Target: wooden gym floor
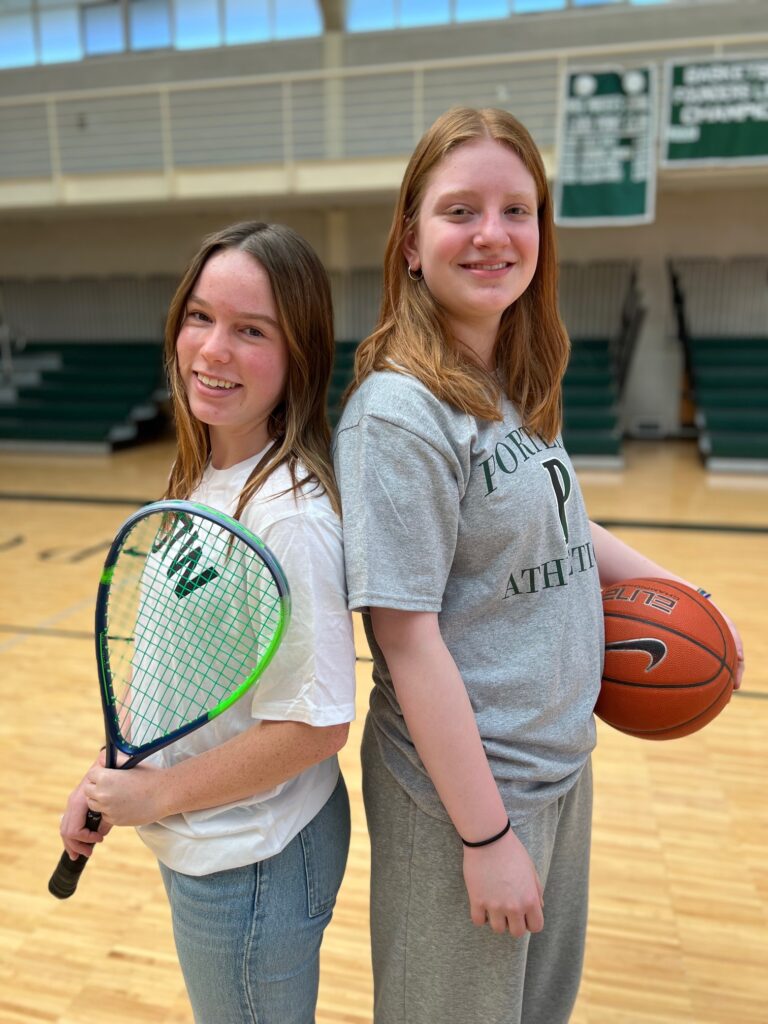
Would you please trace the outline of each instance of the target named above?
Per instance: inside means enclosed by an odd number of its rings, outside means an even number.
[[[580,476],[591,515],[656,560],[709,589],[741,627],[748,656],[744,689],[706,730],[686,739],[657,744],[631,739],[600,725],[595,763],[595,817],[590,926],[583,985],[572,1024],[764,1024],[768,1019],[768,608],[768,478],[707,476],[691,443],[628,444],[623,472],[584,471]],[[46,881],[60,853],[57,826],[65,799],[102,740],[92,640],[92,610],[101,558],[118,524],[137,504],[160,495],[170,460],[170,446],[160,443],[109,457],[0,455],[0,639],[2,703],[0,761],[0,1024],[190,1024],[191,1018],[174,953],[165,898],[154,860],[130,829],[113,831],[71,902],[59,903],[47,894]],[[360,1024],[372,1020],[367,931],[367,839],[361,801],[357,750],[370,681],[370,664],[358,662],[359,714],[342,760],[353,803],[353,845],[342,893],[324,944],[319,1024]]]

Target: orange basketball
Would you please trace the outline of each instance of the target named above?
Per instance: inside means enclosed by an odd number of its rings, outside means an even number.
[[[626,580],[604,589],[605,658],[601,690],[594,713],[614,728],[637,737],[656,740],[682,737],[697,731],[717,716],[730,699],[734,683],[737,657],[733,637],[723,618],[710,601],[685,584],[661,579],[646,578]]]

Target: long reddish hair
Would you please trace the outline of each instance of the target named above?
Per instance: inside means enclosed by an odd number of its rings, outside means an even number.
[[[352,392],[372,371],[402,368],[417,377],[437,397],[470,414],[489,420],[501,420],[498,404],[500,386],[516,404],[525,426],[551,442],[560,430],[562,418],[561,385],[571,346],[558,310],[557,293],[558,268],[552,203],[542,158],[527,129],[508,112],[497,109],[454,108],[439,117],[418,143],[405,171],[385,251],[382,302],[376,330],[358,346]],[[496,375],[491,375],[478,365],[453,336],[445,312],[422,281],[411,281],[403,252],[405,236],[416,224],[431,174],[450,151],[461,145],[484,138],[496,140],[516,153],[535,181],[538,205],[539,251],[536,269],[529,287],[502,315],[496,346]]]

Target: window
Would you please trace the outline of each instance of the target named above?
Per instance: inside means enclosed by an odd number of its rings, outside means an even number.
[[[349,0],[347,11],[347,22],[349,31],[368,31],[382,29],[391,29],[394,25],[394,11],[393,0],[383,0],[374,4],[366,0]]]
[[[159,49],[188,50],[322,35],[321,0],[0,0],[0,69],[78,60],[84,57]],[[346,24],[350,33],[510,18],[518,14],[621,6],[663,4],[671,0],[375,0],[346,0]]]
[[[451,3],[447,0],[399,0],[399,12],[398,27],[407,27],[434,24],[445,24],[451,21]]]
[[[12,14],[8,15],[0,13],[0,68],[6,68],[26,66],[36,63],[35,39],[31,16],[23,14]]]
[[[117,2],[100,4],[83,8],[83,27],[85,52],[89,55],[96,55],[120,52],[125,49],[124,26],[121,5]]]
[[[218,0],[177,0],[175,7],[175,46],[179,49],[185,49],[218,46],[222,43]]]
[[[469,20],[482,20],[499,19],[507,17],[509,13],[509,0],[456,0],[456,20],[460,21]]]
[[[566,0],[514,0],[513,13],[525,13],[547,11],[558,10],[563,9],[566,5]]]
[[[274,38],[304,37],[322,34],[323,26],[317,0],[272,0],[274,8]]]
[[[40,58],[43,63],[52,63],[81,60],[83,54],[80,26],[79,11],[74,5],[39,12]]]
[[[130,49],[137,50],[171,47],[171,30],[168,0],[130,0],[129,13],[130,35]]]
[[[268,40],[272,35],[272,28],[270,14],[267,0],[225,0],[225,42],[229,44],[237,44]]]

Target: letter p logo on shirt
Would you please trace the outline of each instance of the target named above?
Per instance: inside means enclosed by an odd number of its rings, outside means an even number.
[[[571,493],[572,485],[570,475],[565,465],[556,458],[552,458],[541,463],[544,469],[548,472],[557,503],[558,513],[566,544],[568,541],[568,526],[566,514],[566,505]]]

